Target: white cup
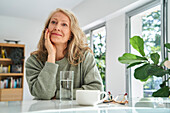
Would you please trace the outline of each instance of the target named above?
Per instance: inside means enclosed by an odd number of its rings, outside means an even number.
[[[100,90],[77,90],[76,93],[76,102],[80,105],[95,105],[102,102],[106,99],[107,99],[107,93],[105,92],[100,92]],[[105,96],[103,99],[100,99],[100,97],[103,93]]]

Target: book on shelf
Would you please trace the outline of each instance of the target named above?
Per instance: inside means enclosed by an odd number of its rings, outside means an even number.
[[[1,89],[8,88],[21,88],[22,84],[21,86],[22,82],[22,78],[21,77],[19,78],[7,77],[9,78],[6,78],[0,81],[0,84],[1,88],[0,86]]]

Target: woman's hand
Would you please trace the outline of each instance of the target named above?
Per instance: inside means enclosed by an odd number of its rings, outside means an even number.
[[[56,52],[56,48],[52,43],[50,39],[50,33],[48,29],[46,29],[45,34],[45,46],[48,52],[48,56],[47,61],[53,63],[55,63]]]

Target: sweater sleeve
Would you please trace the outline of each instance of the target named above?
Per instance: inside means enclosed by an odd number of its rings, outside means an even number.
[[[26,62],[26,77],[31,94],[37,98],[42,99],[50,99],[55,95],[56,87],[56,77],[58,68],[58,64],[48,63],[50,62],[45,62],[45,64],[44,64],[37,59],[36,56],[33,55],[29,57]]]
[[[87,52],[85,56],[85,59],[83,63],[82,62],[83,66],[82,70],[83,72],[84,80],[84,84],[82,86],[83,89],[86,90],[98,90],[103,91],[103,85],[101,77],[97,67],[96,64],[94,56],[89,52]]]

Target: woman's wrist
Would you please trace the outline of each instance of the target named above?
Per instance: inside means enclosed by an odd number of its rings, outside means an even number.
[[[55,63],[55,55],[48,55],[47,62]]]

